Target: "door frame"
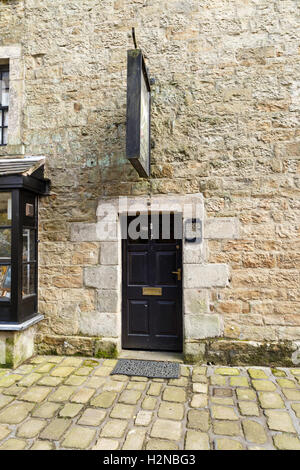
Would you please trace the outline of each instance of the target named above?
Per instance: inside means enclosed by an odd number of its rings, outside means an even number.
[[[122,238],[121,245],[121,345],[122,349],[135,350],[144,350],[141,348],[124,348],[125,323],[127,315],[127,307],[126,303],[127,297],[126,293],[127,285],[127,250],[128,242],[127,238]],[[180,260],[179,264],[181,269],[181,279],[180,290],[178,298],[178,307],[180,310],[179,314],[180,316],[180,349],[175,352],[183,352],[184,340],[184,330],[183,307],[183,239],[177,241],[180,246]],[[127,217],[131,214],[127,213],[127,214],[119,214],[121,228],[124,227],[124,222],[122,222],[122,218],[126,218],[126,230],[127,228]],[[176,212],[177,215],[180,215],[181,221],[182,229],[183,231],[183,217],[182,213]],[[163,352],[167,350],[162,349],[146,349],[149,351],[154,351]],[[152,217],[151,214],[156,212],[148,212],[148,216]],[[157,211],[160,213],[168,213],[165,211]]]

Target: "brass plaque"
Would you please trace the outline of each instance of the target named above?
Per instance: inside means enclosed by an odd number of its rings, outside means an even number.
[[[152,287],[144,287],[142,293],[144,294],[142,295],[146,295],[161,296],[162,294],[162,288]]]

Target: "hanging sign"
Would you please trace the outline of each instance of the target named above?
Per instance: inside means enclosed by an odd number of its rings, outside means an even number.
[[[150,84],[144,60],[143,55],[140,49],[127,50],[127,111],[126,134],[126,156],[137,171],[141,177],[149,177],[150,173],[150,121],[151,97]]]

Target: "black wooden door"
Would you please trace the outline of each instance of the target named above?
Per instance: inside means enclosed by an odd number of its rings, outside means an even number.
[[[170,220],[170,237],[164,238],[162,231],[160,214],[159,219],[159,236],[153,237],[153,224],[148,221],[148,238],[134,240],[129,237],[123,241],[123,273],[122,280],[123,284],[122,315],[122,347],[130,349],[182,351],[182,282],[181,278],[182,266],[182,239],[174,239],[174,223],[181,224],[181,216],[171,215]],[[129,223],[134,218],[128,218]]]

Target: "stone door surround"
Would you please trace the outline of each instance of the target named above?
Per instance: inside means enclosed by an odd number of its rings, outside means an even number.
[[[204,201],[202,194],[188,194],[186,195],[164,195],[110,198],[100,198],[97,210],[97,223],[73,223],[71,230],[71,241],[77,242],[88,241],[99,242],[100,246],[99,264],[95,266],[89,266],[84,269],[84,283],[86,287],[98,290],[98,312],[84,312],[80,321],[82,334],[89,336],[99,336],[121,348],[121,304],[122,300],[121,269],[121,239],[120,216],[128,214],[159,212],[176,212],[182,213],[183,229],[187,219],[195,218],[202,220],[203,236],[200,243],[189,243],[183,239],[183,300],[182,305],[183,323],[184,353],[188,358],[201,354],[202,342],[205,338],[218,337],[223,336],[223,325],[222,316],[210,311],[210,288],[225,288],[229,282],[229,269],[228,265],[221,263],[212,264],[207,262],[208,257],[207,240],[217,238],[238,238],[238,222],[236,218],[215,218],[209,219],[205,218]]]

